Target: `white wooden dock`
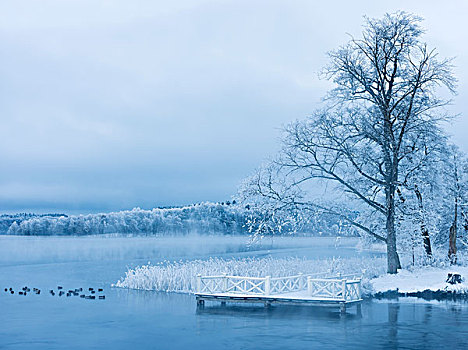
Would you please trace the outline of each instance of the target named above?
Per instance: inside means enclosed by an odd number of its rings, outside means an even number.
[[[195,294],[198,307],[203,307],[206,301],[220,301],[224,306],[226,302],[235,303],[263,303],[267,306],[274,304],[295,304],[329,306],[339,306],[341,311],[346,313],[346,306],[356,304],[360,310],[361,294],[361,278],[355,275],[345,275],[326,276],[326,274],[300,274],[295,276],[279,277],[258,277],[230,276],[225,274],[220,276],[197,276],[197,290]]]

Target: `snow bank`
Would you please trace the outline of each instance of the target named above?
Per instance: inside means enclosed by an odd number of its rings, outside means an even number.
[[[436,267],[422,267],[409,270],[401,270],[398,274],[394,275],[385,274],[374,279],[370,280],[371,288],[374,293],[393,291],[397,290],[401,293],[410,293],[421,292],[427,290],[434,291],[448,291],[462,293],[468,293],[468,267],[449,267],[444,268]],[[457,273],[462,275],[465,280],[461,283],[453,285],[445,282],[449,273]]]
[[[300,274],[328,272],[332,274],[337,273],[357,273],[362,272],[365,278],[363,282],[363,292],[370,292],[368,280],[385,272],[385,258],[365,258],[331,259],[310,260],[298,258],[233,258],[229,259],[217,258],[211,258],[207,260],[200,260],[171,262],[167,261],[154,265],[149,264],[128,270],[123,278],[112,286],[116,287],[171,292],[194,293],[196,284],[196,275],[218,275],[225,273],[232,275],[259,277],[269,276],[276,277]]]

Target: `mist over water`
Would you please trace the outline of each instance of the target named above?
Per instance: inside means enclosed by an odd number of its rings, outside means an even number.
[[[0,264],[27,263],[58,263],[78,261],[123,261],[149,259],[158,261],[161,259],[200,256],[230,252],[237,252],[251,249],[255,249],[256,245],[248,246],[249,238],[244,236],[231,237],[227,240],[220,236],[201,236],[193,234],[179,237],[169,237],[109,235],[87,236],[79,237],[75,236],[65,237],[42,237],[32,236],[28,237],[8,236],[0,236]],[[259,243],[259,248],[265,245]]]
[[[182,236],[159,237],[155,236],[109,235],[56,237],[20,236],[0,236],[0,265],[19,263],[57,263],[79,261],[114,261],[149,260],[155,262],[166,259],[176,259],[201,258],[209,256],[246,255],[269,254],[273,252],[278,255],[286,254],[291,251],[292,255],[301,257],[314,256],[348,256],[355,253],[355,247],[358,242],[356,238],[339,239],[328,237],[321,238],[311,237],[268,237],[254,241],[248,236],[231,236],[190,234]],[[333,248],[332,250],[321,248]]]

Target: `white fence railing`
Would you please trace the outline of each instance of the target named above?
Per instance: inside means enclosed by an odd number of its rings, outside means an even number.
[[[270,276],[262,277],[253,277],[231,276],[225,274],[220,276],[197,276],[197,294],[222,294],[251,295],[266,296],[284,294],[295,292],[306,291],[305,296],[318,300],[343,301],[347,302],[361,300],[361,278],[356,275],[348,275],[344,276],[338,275],[326,278],[325,274],[315,274],[311,275],[301,274],[295,276],[279,277],[271,278]]]

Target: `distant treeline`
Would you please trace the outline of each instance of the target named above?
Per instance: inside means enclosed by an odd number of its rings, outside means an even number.
[[[203,234],[250,234],[251,230],[247,224],[256,214],[248,207],[239,206],[234,203],[228,202],[224,203],[202,203],[184,207],[166,208],[157,208],[150,210],[136,208],[132,210],[116,212],[83,215],[47,214],[28,214],[0,215],[0,234],[19,235],[79,235],[102,234],[159,234],[163,235],[196,233]],[[332,236],[341,235],[356,235],[356,231],[336,218],[322,216],[316,220],[311,221],[300,230],[299,234]]]
[[[41,218],[46,217],[51,218],[56,217],[54,218],[61,217],[69,217],[65,214],[53,213],[44,214],[26,213],[16,213],[14,214],[4,214],[0,215],[0,234],[4,234],[8,233],[9,228],[16,222],[16,224],[35,218]]]

